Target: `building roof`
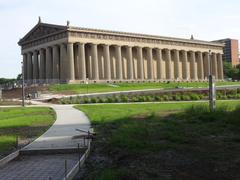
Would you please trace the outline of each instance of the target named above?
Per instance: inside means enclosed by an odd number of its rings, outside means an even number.
[[[43,37],[49,36],[56,33],[57,32],[70,31],[74,32],[74,31],[78,32],[93,33],[109,35],[114,35],[118,36],[131,37],[139,38],[152,39],[163,40],[170,41],[183,42],[195,44],[202,44],[207,45],[218,46],[222,47],[225,45],[223,43],[212,41],[207,41],[192,39],[177,38],[173,37],[169,37],[154,35],[127,32],[117,31],[99,29],[87,28],[71,26],[69,26],[69,22],[68,21],[68,25],[64,26],[65,25],[58,25],[54,24],[42,23],[40,20],[23,38],[22,37],[18,43],[20,45],[21,45],[26,42]],[[40,32],[41,30],[41,37],[38,37]],[[43,28],[47,29],[49,30],[43,30],[45,29]]]

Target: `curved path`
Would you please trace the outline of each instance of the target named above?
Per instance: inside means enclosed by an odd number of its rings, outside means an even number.
[[[56,113],[57,117],[57,118],[54,124],[41,136],[33,142],[24,148],[23,150],[33,150],[38,149],[36,150],[51,149],[60,149],[77,148],[78,144],[79,143],[83,145],[83,140],[82,138],[80,139],[76,137],[80,135],[87,133],[82,133],[78,131],[75,130],[78,129],[82,129],[86,131],[90,130],[90,122],[88,118],[86,117],[84,113],[76,109],[71,105],[47,105],[43,104],[43,106],[48,106],[54,109]]]
[[[23,180],[28,179],[28,180],[49,179],[59,180],[64,178],[65,174],[65,162],[67,162],[67,173],[78,163],[80,154],[75,153],[59,154],[55,153],[57,149],[65,150],[70,148],[76,148],[78,144],[83,145],[83,139],[78,136],[84,133],[76,132],[76,128],[82,129],[88,131],[90,128],[90,122],[88,118],[80,111],[76,109],[71,105],[55,105],[39,104],[39,106],[45,106],[53,108],[56,112],[57,117],[55,123],[41,136],[33,142],[22,149],[24,151],[45,150],[51,150],[51,154],[41,154],[21,155],[0,168],[0,180],[14,180],[19,179]]]

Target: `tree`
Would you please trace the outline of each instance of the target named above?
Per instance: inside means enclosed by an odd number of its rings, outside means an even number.
[[[22,74],[18,74],[17,77],[16,81],[17,79],[17,81],[22,80]]]
[[[224,61],[224,68],[223,66],[224,70],[223,68],[225,76],[228,78],[232,78],[233,76],[233,68],[231,64],[231,63]]]
[[[240,78],[240,65],[238,65],[234,67],[230,64],[232,63],[226,62],[224,62],[224,73],[227,78],[232,78],[234,80],[239,80]]]

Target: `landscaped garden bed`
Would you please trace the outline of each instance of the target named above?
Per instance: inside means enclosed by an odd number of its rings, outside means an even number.
[[[151,102],[172,101],[193,101],[204,100],[208,100],[208,90],[203,90],[199,91],[194,91],[184,92],[186,91],[178,92],[155,93],[153,94],[149,93],[139,94],[139,93],[135,95],[133,93],[129,94],[121,95],[112,95],[95,97],[81,96],[75,96],[66,98],[62,98],[56,103],[65,104],[77,104],[98,103],[111,103],[132,102]],[[232,90],[227,89],[225,90],[218,90],[217,93],[216,98],[219,100],[236,99],[240,99],[240,89],[236,89]]]

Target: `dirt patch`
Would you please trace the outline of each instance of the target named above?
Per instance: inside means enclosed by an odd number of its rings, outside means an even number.
[[[20,88],[13,88],[15,89],[3,90],[2,94],[3,92],[3,98],[6,99],[17,99],[22,97],[22,89]],[[42,92],[46,92],[48,91],[48,87],[46,86],[37,86],[35,87],[26,87],[25,90],[25,94],[27,94],[39,91]]]
[[[42,101],[46,103],[56,104],[60,104],[59,99],[57,98],[53,98],[49,99]]]

